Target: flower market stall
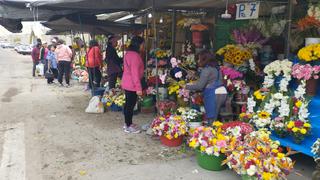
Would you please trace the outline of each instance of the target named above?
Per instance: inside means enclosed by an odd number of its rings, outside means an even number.
[[[185,85],[198,79],[197,74],[196,55],[202,47],[206,47],[204,40],[209,38],[203,31],[210,31],[211,26],[202,23],[204,19],[198,18],[184,18],[178,22],[178,26],[189,29],[191,36],[185,38],[185,43],[173,54],[167,49],[155,49],[150,52],[148,78],[149,92],[159,87],[158,92],[159,98],[154,98],[159,114],[152,123],[152,128],[156,135],[161,136],[161,142],[166,145],[165,141],[172,141],[177,147],[181,142],[181,136],[186,136],[190,147],[195,149],[199,165],[205,169],[214,170],[223,170],[223,163],[246,179],[272,179],[285,178],[293,167],[293,163],[289,156],[292,152],[282,153],[280,146],[284,146],[312,157],[319,147],[316,142],[312,152],[311,147],[320,135],[318,129],[319,123],[315,120],[320,117],[317,110],[320,106],[318,98],[317,81],[319,77],[318,57],[320,50],[316,41],[307,40],[307,47],[302,47],[295,53],[297,58],[284,59],[288,44],[275,42],[273,38],[286,39],[285,29],[286,21],[273,14],[269,18],[248,21],[245,27],[236,27],[230,31],[231,43],[225,44],[215,50],[211,45],[211,51],[215,52],[220,64],[220,70],[224,77],[224,84],[228,92],[228,97],[219,119],[225,121],[237,122],[231,129],[221,129],[222,124],[216,123],[211,127],[205,127],[200,123],[205,119],[202,97],[201,93],[192,93],[185,89]],[[239,120],[252,130],[242,134],[240,137],[234,134],[240,134],[242,128],[239,122],[234,120]],[[318,8],[311,4],[307,16],[316,16]],[[263,166],[276,161],[278,162],[276,167],[270,169]],[[241,145],[237,147],[231,147],[236,143]],[[212,167],[217,161],[219,166]],[[231,116],[225,118],[225,113]],[[266,29],[269,25],[272,29]],[[285,12],[276,12],[280,14]]]

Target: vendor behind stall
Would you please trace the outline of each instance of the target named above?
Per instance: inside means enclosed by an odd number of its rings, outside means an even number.
[[[111,35],[111,36],[108,37],[108,42],[106,52],[105,61],[107,65],[107,72],[109,84],[109,88],[111,89],[115,88],[117,80],[117,78],[121,78],[122,70],[122,65],[123,61],[122,58],[119,57],[117,53],[116,48],[118,46],[118,42],[119,38],[120,37]]]
[[[217,120],[221,108],[225,103],[227,95],[227,91],[223,84],[223,77],[219,69],[218,63],[215,60],[213,55],[209,51],[205,50],[199,53],[198,67],[201,68],[200,79],[196,82],[192,84],[187,84],[186,89],[193,91],[202,91],[204,99],[204,105],[206,113],[206,118],[208,122],[208,125],[211,125],[213,121]]]

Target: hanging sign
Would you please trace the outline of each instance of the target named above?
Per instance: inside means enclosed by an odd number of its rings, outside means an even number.
[[[257,19],[259,16],[259,12],[260,2],[252,2],[248,3],[242,3],[236,4],[237,7],[236,20],[253,19]]]

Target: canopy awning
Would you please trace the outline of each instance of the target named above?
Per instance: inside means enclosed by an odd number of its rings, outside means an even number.
[[[146,27],[144,25],[136,24],[132,24],[120,23],[103,20],[97,20],[95,16],[82,15],[72,14],[74,15],[62,16],[58,16],[54,17],[48,21],[41,23],[45,26],[53,30],[60,32],[74,31],[79,32],[86,32],[96,34],[117,34],[125,32],[141,30],[142,30]]]

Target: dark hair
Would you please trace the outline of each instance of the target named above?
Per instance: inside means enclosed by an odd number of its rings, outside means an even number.
[[[56,46],[52,44],[48,46],[48,48],[50,51],[52,47],[56,48]]]
[[[60,39],[57,41],[58,46],[59,45],[64,44],[64,40]]]
[[[215,62],[215,57],[213,53],[212,53],[208,50],[202,50],[198,55],[199,61],[198,65],[201,67],[207,66],[208,65],[214,67],[216,67],[218,65],[216,61]]]
[[[99,45],[97,41],[93,39],[94,40],[90,40],[89,44],[89,48],[91,48],[95,46],[98,46]]]
[[[133,37],[132,38],[130,44],[128,48],[129,51],[134,51],[138,53],[140,53],[140,45],[144,43],[144,38],[143,38],[139,36],[135,36]]]

